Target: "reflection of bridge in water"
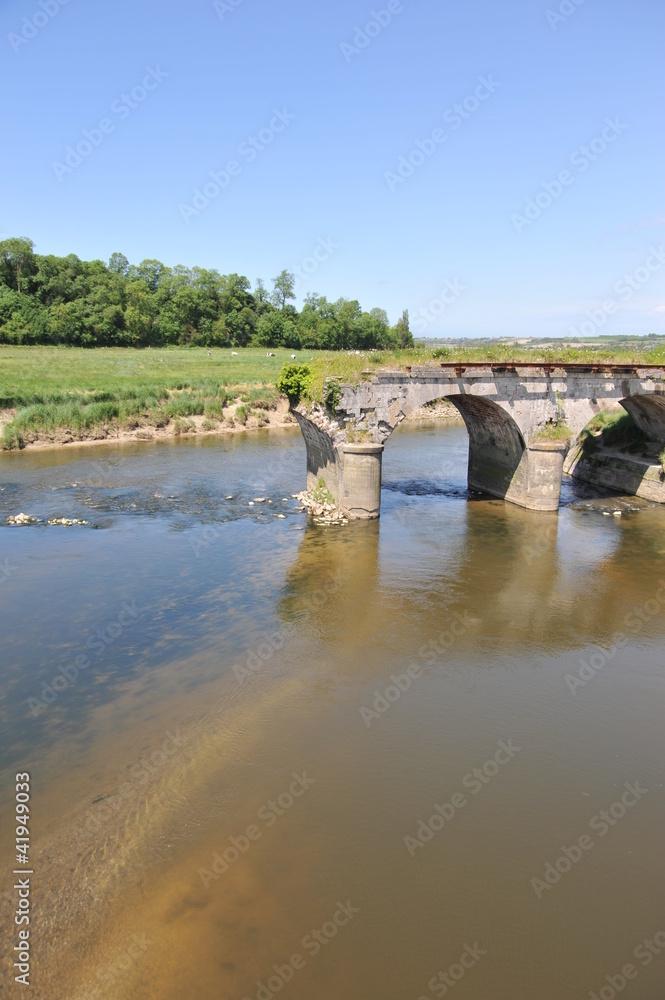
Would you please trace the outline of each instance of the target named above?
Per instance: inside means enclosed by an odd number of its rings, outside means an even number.
[[[307,614],[309,639],[321,663],[334,659],[338,674],[347,670],[354,680],[383,676],[385,651],[404,646],[415,659],[419,648],[445,631],[454,620],[473,623],[454,641],[457,651],[487,652],[489,662],[505,653],[509,659],[517,646],[527,655],[562,655],[590,644],[609,647],[616,632],[623,632],[632,642],[658,639],[665,634],[665,568],[659,573],[665,550],[665,528],[662,509],[654,506],[608,522],[592,504],[566,508],[565,517],[544,518],[537,513],[491,500],[476,500],[468,503],[452,502],[438,546],[428,544],[430,521],[409,536],[407,551],[413,556],[407,563],[393,536],[379,530],[379,522],[357,523],[346,531],[322,531],[311,525],[305,531],[296,558],[287,575],[288,590],[279,611],[286,622]],[[329,579],[336,583],[323,600],[311,600]],[[343,622],[342,628],[331,627],[331,622]]]
[[[353,518],[379,517],[382,455],[385,441],[399,424],[422,406],[438,399],[447,399],[459,410],[469,433],[468,487],[534,510],[557,510],[559,505],[563,462],[570,443],[542,436],[548,426],[564,424],[575,437],[598,412],[621,404],[649,439],[665,445],[665,368],[651,365],[508,363],[462,363],[417,366],[401,371],[379,371],[358,385],[340,384],[335,408],[299,405],[294,411],[306,442],[308,487],[313,487],[321,477],[341,508]]]

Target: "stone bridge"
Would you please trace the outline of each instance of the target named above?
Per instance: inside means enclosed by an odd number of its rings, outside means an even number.
[[[402,421],[423,405],[442,398],[450,401],[460,412],[469,433],[468,487],[534,510],[558,510],[563,463],[571,439],[551,440],[547,426],[558,425],[575,437],[598,412],[621,404],[650,439],[665,444],[665,368],[651,365],[512,363],[448,363],[364,374],[367,379],[356,385],[326,382],[328,406],[299,404],[293,410],[306,442],[308,489],[322,478],[340,508],[353,518],[378,518],[380,509],[382,455],[386,439]]]

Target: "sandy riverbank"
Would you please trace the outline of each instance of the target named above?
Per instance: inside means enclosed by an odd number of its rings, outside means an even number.
[[[64,448],[71,445],[80,446],[110,443],[163,440],[175,437],[210,436],[243,433],[247,431],[263,429],[268,430],[282,429],[297,426],[297,422],[290,412],[287,399],[280,399],[274,410],[265,411],[265,415],[260,418],[253,414],[249,415],[244,424],[234,417],[240,403],[227,407],[225,420],[212,421],[204,416],[193,415],[184,420],[171,420],[164,426],[157,426],[145,418],[134,428],[122,428],[111,424],[93,428],[79,435],[66,428],[59,428],[53,431],[40,430],[33,433],[32,438],[26,438],[23,450],[39,450]],[[451,404],[441,399],[433,406],[422,407],[409,418],[409,423],[435,424],[463,423],[459,413]],[[0,436],[15,414],[13,410],[0,411]]]
[[[227,407],[224,420],[212,420],[202,415],[195,415],[182,419],[171,420],[164,426],[157,426],[147,418],[142,418],[134,428],[121,427],[111,424],[95,427],[80,434],[67,428],[59,428],[52,431],[40,430],[33,432],[31,436],[24,435],[24,450],[31,450],[61,448],[71,445],[96,445],[109,443],[163,440],[167,438],[241,433],[248,430],[267,429],[279,429],[296,426],[296,421],[289,412],[288,401],[280,399],[275,409],[265,411],[261,418],[251,413],[244,423],[234,416],[241,403]],[[0,436],[16,412],[11,410],[0,411]]]

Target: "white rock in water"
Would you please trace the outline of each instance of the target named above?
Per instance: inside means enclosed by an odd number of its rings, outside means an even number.
[[[254,506],[254,502],[252,501],[251,500],[248,504],[248,506]]]
[[[266,497],[257,497],[259,498],[254,498],[254,502],[256,503],[260,503],[265,502]]]
[[[285,519],[285,515],[284,515],[280,513],[280,514],[275,515],[280,519]]]
[[[234,496],[230,495],[225,497],[226,500],[230,500],[234,498],[232,497]]]

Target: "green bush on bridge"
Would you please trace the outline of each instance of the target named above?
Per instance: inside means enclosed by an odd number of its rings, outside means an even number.
[[[284,364],[277,383],[278,390],[288,397],[291,406],[295,406],[302,399],[311,399],[311,392],[312,372],[308,364]]]

